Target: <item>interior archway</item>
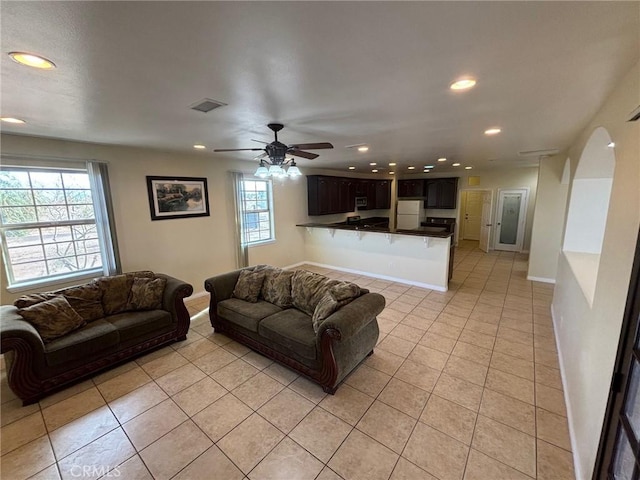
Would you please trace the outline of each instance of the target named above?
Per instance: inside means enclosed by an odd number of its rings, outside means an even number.
[[[592,134],[587,143],[578,162],[575,176],[571,184],[571,193],[563,247],[563,251],[588,301],[592,304],[595,291],[601,251],[604,237],[615,168],[615,156],[611,138],[605,128],[598,127]]]

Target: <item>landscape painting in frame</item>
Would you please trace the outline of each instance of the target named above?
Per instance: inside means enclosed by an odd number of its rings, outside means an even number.
[[[208,200],[207,182],[206,178],[176,177],[147,176],[147,185],[150,205],[151,219],[156,220],[178,218],[210,216]]]

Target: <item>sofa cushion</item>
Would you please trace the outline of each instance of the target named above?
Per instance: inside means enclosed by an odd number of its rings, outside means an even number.
[[[114,326],[105,320],[101,319],[90,323],[79,329],[52,341],[45,346],[45,355],[47,363],[51,366],[61,365],[70,362],[82,360],[83,362],[96,356],[96,354],[108,349],[113,349],[117,348],[120,339],[118,331]]]
[[[274,268],[270,268],[265,270],[266,274],[262,287],[261,294],[265,301],[269,302],[282,308],[290,308],[293,304],[291,293],[291,280],[295,271],[285,270]]]
[[[258,332],[258,323],[264,318],[282,311],[279,307],[268,302],[264,301],[259,301],[252,303],[236,298],[231,298],[226,300],[219,302],[217,306],[217,314],[230,322],[241,326],[250,331]]]
[[[67,300],[64,296],[60,295],[53,298],[36,304],[29,307],[18,310],[18,313],[35,327],[44,342],[47,343],[53,340],[81,327],[86,324],[85,320],[72,308]]]
[[[106,317],[105,320],[118,329],[121,342],[126,342],[133,339],[147,335],[149,333],[157,332],[165,327],[169,327],[172,321],[170,313],[163,310],[149,310],[145,311],[127,312]]]
[[[93,321],[104,317],[104,311],[102,305],[102,291],[99,285],[95,281],[90,283],[60,290],[59,292],[63,294],[73,309],[87,322]]]
[[[236,283],[233,293],[233,297],[249,302],[253,303],[257,302],[259,297],[266,274],[265,270],[254,271],[242,270]]]
[[[317,305],[330,287],[340,283],[339,281],[330,279],[322,275],[302,270],[296,270],[292,278],[292,292],[293,306],[304,312],[310,316],[312,316]]]
[[[161,309],[164,290],[167,282],[166,278],[158,278],[154,279],[148,278],[134,278],[132,284],[127,304],[127,310],[137,311],[142,310],[150,310]]]
[[[139,271],[135,272],[129,272],[125,274],[105,277],[102,277],[96,280],[103,293],[102,300],[103,308],[106,315],[110,315],[120,313],[127,310],[129,295],[134,278],[155,278],[154,272],[149,271]]]
[[[263,337],[296,353],[302,357],[312,360],[316,359],[316,336],[312,326],[311,318],[304,313],[296,309],[287,309],[263,319],[259,324],[258,333]]]

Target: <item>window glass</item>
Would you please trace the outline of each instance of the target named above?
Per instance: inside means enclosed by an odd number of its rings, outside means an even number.
[[[85,170],[50,169],[18,167],[3,167],[0,171],[0,237],[10,286],[63,276],[83,275],[102,269],[104,262],[97,230],[89,173]]]
[[[241,214],[244,240],[246,243],[251,244],[274,240],[275,238],[273,223],[272,186],[270,180],[244,180],[242,183],[241,195],[242,201],[242,216]]]

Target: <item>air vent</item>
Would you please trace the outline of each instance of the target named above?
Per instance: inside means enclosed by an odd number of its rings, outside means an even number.
[[[207,113],[213,110],[227,105],[226,103],[221,102],[206,98],[190,106],[191,109],[205,113]]]
[[[636,121],[640,120],[640,106],[638,106],[631,114],[629,120],[627,121]]]
[[[519,156],[526,157],[533,157],[550,156],[555,155],[559,153],[559,149],[541,149],[543,150],[520,151],[518,153]]]

